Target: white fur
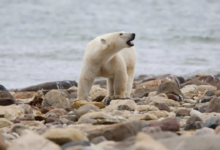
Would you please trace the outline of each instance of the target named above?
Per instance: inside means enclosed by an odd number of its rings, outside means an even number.
[[[108,78],[108,95],[106,95],[110,97],[125,98],[129,98],[131,93],[134,76],[135,67],[136,61],[136,53],[134,47],[130,47],[126,42],[133,37],[131,33],[120,32],[112,33],[97,37],[88,44],[84,54],[83,63],[82,69],[79,77],[78,88],[78,100],[88,100],[90,90],[96,76],[97,77],[104,77]],[[120,34],[123,33],[123,35]]]

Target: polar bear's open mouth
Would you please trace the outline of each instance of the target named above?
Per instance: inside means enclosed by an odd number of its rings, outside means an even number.
[[[130,46],[134,46],[134,43],[132,42],[135,38],[135,34],[132,34],[131,40],[130,38],[127,42],[127,44]]]
[[[130,46],[134,46],[134,43],[130,40],[126,42],[128,43],[127,44]]]

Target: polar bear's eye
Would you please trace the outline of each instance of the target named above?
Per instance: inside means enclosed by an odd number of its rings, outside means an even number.
[[[119,34],[120,36],[124,34],[122,33]]]

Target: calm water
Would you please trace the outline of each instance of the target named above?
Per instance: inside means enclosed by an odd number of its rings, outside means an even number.
[[[180,75],[187,76],[199,73],[220,73],[220,0],[135,0],[107,0],[103,1],[97,0],[62,0],[58,1],[50,0],[40,0],[36,1],[24,0],[0,0],[0,84],[2,84],[7,88],[19,88],[44,82],[62,80],[77,80],[81,67],[83,52],[88,42],[96,36],[111,32],[120,31],[135,32],[137,36],[135,42],[138,60],[136,70],[136,76],[143,74],[159,75],[169,73],[176,75]]]

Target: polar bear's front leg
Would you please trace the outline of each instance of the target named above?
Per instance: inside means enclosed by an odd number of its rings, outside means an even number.
[[[126,90],[127,80],[128,80],[126,71],[121,70],[121,71],[116,72],[116,73],[114,77],[114,98],[117,99],[125,99],[126,97]]]

